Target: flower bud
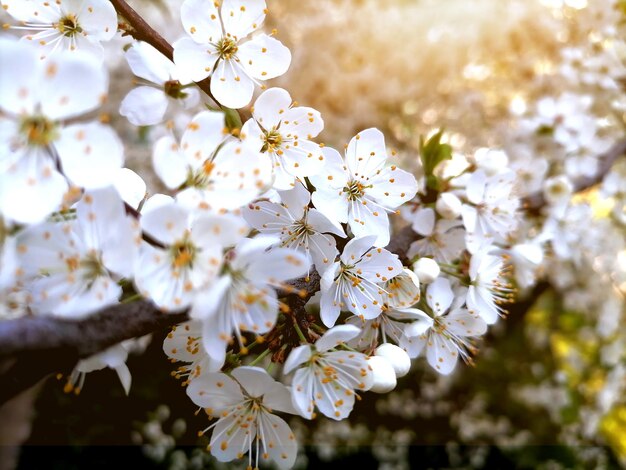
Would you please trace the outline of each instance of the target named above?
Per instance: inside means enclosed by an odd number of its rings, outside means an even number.
[[[390,343],[384,343],[375,349],[375,356],[382,357],[386,359],[392,366],[397,377],[403,377],[409,372],[411,365],[411,361],[409,355],[402,348]]]
[[[454,219],[460,216],[462,207],[462,203],[457,196],[449,192],[445,192],[440,194],[437,200],[436,205],[436,210],[443,218],[448,219]]]
[[[425,284],[431,283],[438,277],[440,273],[440,269],[438,263],[434,260],[430,258],[423,257],[413,264],[413,270],[416,274],[421,282]]]
[[[376,393],[387,393],[393,390],[397,383],[396,374],[392,365],[386,358],[379,356],[371,356],[368,360],[368,364],[371,368],[373,373],[374,382],[370,390]]]

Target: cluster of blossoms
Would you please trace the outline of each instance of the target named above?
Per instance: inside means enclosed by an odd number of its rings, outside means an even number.
[[[258,31],[268,13],[264,0],[184,0],[180,13],[185,36],[174,43],[172,61],[148,43],[135,41],[124,51],[129,67],[141,81],[122,101],[118,113],[135,126],[157,126],[159,137],[152,147],[152,167],[168,193],[148,195],[142,178],[124,168],[124,145],[104,120],[80,120],[105,102],[108,84],[100,43],[117,35],[117,16],[109,1],[1,1],[16,23],[9,28],[32,31],[19,40],[0,38],[0,140],[1,292],[22,293],[25,307],[32,314],[82,319],[107,306],[149,298],[161,312],[188,312],[191,320],[175,327],[163,342],[164,353],[179,364],[173,375],[184,380],[188,397],[215,421],[202,432],[211,432],[210,451],[221,462],[247,457],[250,466],[268,458],[281,468],[291,468],[298,452],[294,434],[277,412],[313,419],[319,413],[336,421],[349,417],[361,393],[388,393],[411,368],[411,360],[423,355],[432,369],[445,376],[452,373],[461,359],[470,365],[480,337],[503,316],[517,289],[533,286],[541,270],[548,242],[555,257],[576,264],[581,236],[570,228],[589,219],[586,210],[569,205],[575,181],[597,173],[596,155],[608,147],[589,111],[592,105],[587,97],[568,94],[539,100],[536,114],[522,117],[510,151],[480,149],[460,169],[448,164],[453,152],[438,133],[421,143],[417,175],[401,169],[395,152],[388,151],[383,133],[373,127],[355,134],[340,152],[315,140],[326,124],[317,110],[296,104],[287,90],[260,84],[289,70],[291,52],[276,38]],[[85,373],[107,366],[116,370],[127,392],[131,376],[124,363],[132,344],[123,343],[77,364],[67,389],[82,389]],[[543,189],[549,208],[539,224],[522,219],[521,198]],[[529,174],[515,157],[522,137],[530,135],[545,159]],[[624,177],[616,174],[605,182],[605,190],[625,206]],[[251,106],[249,120],[233,125],[232,116],[252,102],[257,84],[262,90]],[[193,83],[209,78],[210,104]],[[408,224],[396,240],[393,228],[402,219]],[[166,120],[169,116],[180,118],[181,127]]]

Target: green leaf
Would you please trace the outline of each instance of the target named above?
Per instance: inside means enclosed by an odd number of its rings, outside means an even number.
[[[452,148],[449,144],[441,143],[441,139],[445,130],[442,129],[425,141],[423,137],[420,140],[420,157],[427,180],[427,184],[434,189],[437,189],[438,183],[436,178],[432,178],[434,171],[439,164],[444,161],[452,158]]]

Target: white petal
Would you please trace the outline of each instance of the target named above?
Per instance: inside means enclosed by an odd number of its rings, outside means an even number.
[[[346,163],[352,174],[359,181],[363,180],[371,176],[378,170],[382,168],[387,159],[387,155],[383,133],[375,128],[370,128],[360,132],[350,140],[346,153]]]
[[[229,108],[238,109],[244,107],[250,103],[254,90],[254,83],[239,64],[234,60],[220,60],[214,72],[211,77],[210,90],[219,103]]]
[[[466,187],[467,196],[469,201],[475,204],[479,204],[483,202],[486,183],[487,183],[487,177],[483,170],[479,170],[471,175]]]
[[[60,130],[60,138],[54,143],[62,164],[63,172],[74,184],[88,188],[96,188],[106,186],[112,183],[119,169],[124,163],[124,150],[122,142],[112,128],[97,122],[70,125]]]
[[[347,243],[341,256],[341,261],[346,265],[351,265],[358,261],[366,252],[372,248],[376,237],[372,235],[359,238],[354,238]]]
[[[426,298],[428,304],[435,314],[437,316],[441,315],[447,311],[454,299],[454,294],[451,289],[449,280],[443,277],[439,277],[429,285],[427,289]]]
[[[430,365],[438,372],[443,375],[449,375],[454,369],[458,360],[458,351],[452,342],[443,338],[440,334],[432,334],[430,337],[426,352],[427,359]]]
[[[286,111],[282,118],[283,122],[282,129],[285,134],[291,134],[300,138],[309,140],[317,136],[325,128],[320,112],[310,107],[295,107]]]
[[[126,395],[128,395],[130,390],[132,377],[128,368],[126,364],[122,364],[114,368],[123,387]]]
[[[433,233],[435,225],[435,211],[431,208],[421,208],[413,215],[412,229],[419,234],[425,236],[429,236]]]
[[[202,80],[210,75],[218,58],[218,54],[213,47],[205,44],[197,44],[190,38],[184,37],[173,43],[173,57],[178,71],[185,76],[194,81],[198,81]]]
[[[307,273],[310,266],[310,262],[306,255],[291,249],[283,248],[275,248],[267,252],[258,254],[250,263],[246,272],[246,276],[250,279],[260,282],[267,282],[274,283],[293,279],[302,276]]]
[[[40,82],[40,62],[33,49],[26,44],[2,38],[0,42],[0,80],[0,108],[7,112],[18,115],[23,114],[32,114],[38,102]]]
[[[310,346],[305,344],[297,347],[292,350],[284,364],[283,371],[284,374],[289,374],[293,370],[309,360],[311,356],[312,352]]]
[[[181,7],[181,20],[185,30],[191,37],[195,41],[200,44],[215,43],[222,37],[222,29],[217,8],[218,3],[213,0],[185,0]]]
[[[222,373],[206,373],[197,378],[190,383],[186,390],[187,394],[196,405],[210,410],[209,414],[216,416],[224,410],[241,402],[244,398],[239,385],[230,377]]]
[[[277,77],[283,75],[289,68],[291,61],[291,54],[288,48],[279,41],[265,34],[259,34],[252,39],[240,45],[237,55],[241,62],[242,66],[251,77],[258,80],[265,80]]]
[[[315,344],[315,348],[319,351],[326,351],[336,347],[340,344],[347,342],[356,337],[362,330],[354,325],[346,324],[333,327],[324,333],[321,338],[318,339]]]
[[[235,39],[240,40],[261,26],[265,18],[266,4],[264,0],[224,0],[221,9],[221,16],[225,33],[232,35]]]
[[[384,207],[394,209],[413,198],[417,192],[418,185],[415,176],[394,166],[383,168],[380,173],[371,177],[370,182],[373,187],[366,190],[366,195],[373,198]]]
[[[360,200],[350,201],[349,208],[348,223],[355,237],[363,237],[373,235],[376,237],[373,245],[379,247],[385,246],[389,243],[390,237],[389,219],[387,213],[383,207],[378,205],[370,199],[365,200]]]
[[[231,374],[242,387],[249,396],[257,398],[262,397],[277,382],[269,375],[265,369],[259,367],[245,366],[235,367],[231,373]]]
[[[153,147],[152,161],[155,172],[164,184],[170,189],[177,188],[185,182],[188,173],[187,158],[171,135],[166,135],[158,140]]]
[[[66,119],[83,114],[100,106],[106,96],[108,82],[106,73],[99,61],[89,54],[76,51],[59,53],[47,60],[45,66],[45,71],[39,84],[41,105],[41,112],[50,119]]]
[[[227,136],[224,132],[225,122],[223,112],[208,111],[204,111],[195,115],[185,131],[181,140],[181,146],[188,160],[189,165],[193,168],[198,168],[208,159],[212,156],[219,145],[224,141]]]
[[[80,5],[81,10],[76,9],[78,22],[84,31],[88,33],[88,37],[93,40],[103,41],[107,41],[113,38],[117,31],[118,21],[117,13],[111,2],[107,0],[90,0],[87,8],[85,8],[85,2],[81,0]]]
[[[266,413],[261,413],[259,418],[262,423],[259,427],[258,433],[260,438],[261,430],[265,431],[264,436],[264,441],[267,445],[267,452],[271,458],[281,470],[286,470],[292,468],[295,462],[297,455],[297,443],[293,433],[285,421],[277,416]]]
[[[268,131],[278,126],[281,121],[290,107],[292,103],[291,97],[287,91],[281,88],[270,88],[263,92],[255,101],[252,113],[254,118],[264,129]]]
[[[119,113],[127,118],[133,125],[140,126],[148,126],[158,124],[162,121],[168,106],[168,99],[163,90],[148,86],[140,86],[130,91],[125,97],[120,104]]]
[[[142,229],[150,235],[166,245],[174,244],[185,232],[188,228],[188,211],[179,205],[173,203],[163,205],[143,214],[141,221]]]
[[[142,178],[135,172],[127,168],[122,168],[117,171],[117,173],[113,183],[116,189],[124,201],[133,208],[137,209],[147,196],[147,189],[146,184]]]

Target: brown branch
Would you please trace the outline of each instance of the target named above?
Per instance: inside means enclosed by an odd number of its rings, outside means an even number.
[[[119,15],[127,21],[131,29],[124,29],[125,33],[137,40],[146,42],[154,47],[171,61],[173,61],[173,46],[166,40],[143,19],[132,7],[127,4],[125,0],[110,0]],[[210,90],[210,77],[198,82],[195,82],[198,87],[222,109],[227,109],[219,103]],[[246,116],[240,110],[236,110],[240,118],[242,123],[246,121]]]

